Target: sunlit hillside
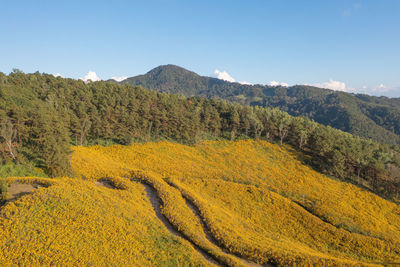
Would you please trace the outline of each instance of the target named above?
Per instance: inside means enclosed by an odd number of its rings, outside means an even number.
[[[256,266],[268,264],[275,265],[368,265],[400,262],[400,208],[395,204],[353,185],[324,176],[302,163],[302,156],[288,148],[262,141],[209,141],[190,146],[167,142],[136,144],[130,146],[90,147],[73,147],[72,162],[75,178],[6,178],[8,184],[30,183],[36,185],[37,189],[3,205],[0,212],[0,262],[4,265],[66,265],[125,266],[129,265],[148,266],[194,266],[205,265]]]
[[[22,197],[2,207],[0,213],[0,266],[128,266],[134,265],[143,266],[150,266],[155,263],[165,266],[181,266],[188,262],[192,262],[196,265],[206,265],[207,263],[200,254],[193,249],[189,242],[171,234],[157,218],[141,184],[131,182],[124,190],[112,189],[97,185],[91,181],[83,181],[79,179],[63,178],[58,179],[34,178],[7,178],[8,183],[34,183],[43,185],[31,194]]]
[[[302,263],[332,263],[400,261],[400,210],[398,206],[375,195],[350,184],[341,182],[320,174],[301,162],[301,155],[276,145],[262,141],[248,141],[233,142],[203,142],[192,147],[167,142],[139,144],[128,146],[94,147],[86,148],[76,146],[72,162],[77,176],[89,179],[96,179],[104,177],[124,177],[143,180],[156,188],[161,198],[173,197],[180,200],[183,196],[197,206],[203,218],[220,245],[227,248],[231,252],[261,263],[269,262],[283,264],[295,262]],[[177,201],[169,203],[164,199],[164,214],[172,221],[177,220],[177,226],[183,228],[191,226],[179,213],[173,213],[180,208]]]
[[[0,267],[72,266],[97,267],[251,267],[400,266],[400,0],[376,1],[255,1],[21,1],[1,1],[0,16],[0,127]]]

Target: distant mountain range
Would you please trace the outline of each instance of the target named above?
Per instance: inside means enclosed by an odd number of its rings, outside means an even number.
[[[155,68],[145,74],[129,78],[120,82],[124,84],[139,85],[149,89],[167,93],[179,93],[188,97],[199,96],[224,99],[246,105],[254,105],[276,107],[295,116],[306,116],[318,122],[362,137],[369,138],[379,142],[391,144],[400,144],[400,98],[376,97],[363,94],[355,94],[303,85],[297,85],[289,87],[261,85],[248,85],[230,82],[211,77],[201,76],[195,73],[175,65],[164,65]]]

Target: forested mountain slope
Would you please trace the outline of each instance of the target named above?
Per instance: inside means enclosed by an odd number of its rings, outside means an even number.
[[[376,97],[364,95],[359,95],[302,85],[297,85],[289,87],[274,87],[263,85],[245,85],[237,83],[233,83],[210,77],[200,76],[195,73],[174,65],[165,65],[156,68],[143,75],[129,78],[120,83],[138,85],[161,92],[172,93],[180,93],[186,96],[193,96],[216,97],[246,105],[256,105],[270,107],[276,107],[295,116],[306,116],[320,123],[363,137],[390,144],[400,144],[400,99],[392,99],[385,97]]]
[[[2,163],[9,163],[40,168],[51,176],[67,174],[71,169],[69,165],[70,145],[111,144],[127,144],[157,140],[166,140],[188,144],[193,144],[206,139],[226,139],[231,140],[252,138],[287,144],[307,155],[303,160],[320,171],[346,181],[350,181],[383,196],[398,201],[400,190],[400,167],[399,152],[397,147],[377,143],[322,125],[301,117],[293,117],[277,109],[263,108],[256,106],[245,106],[220,100],[197,97],[187,98],[181,95],[159,93],[152,90],[109,82],[95,82],[86,84],[82,81],[63,78],[41,73],[25,74],[18,70],[8,75],[0,74],[0,122],[1,146],[0,155]]]

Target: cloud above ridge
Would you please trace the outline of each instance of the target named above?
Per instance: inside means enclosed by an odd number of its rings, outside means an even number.
[[[327,82],[311,84],[313,86],[319,87],[322,88],[331,89],[336,91],[353,92],[355,91],[355,89],[347,86],[345,82],[337,81],[331,79]]]
[[[91,71],[90,71],[82,78],[78,78],[84,81],[86,83],[91,82],[89,81],[96,82],[94,81],[99,81],[101,80],[96,73],[97,72]]]
[[[214,76],[215,78],[230,82],[236,82],[236,81],[229,73],[224,70],[225,71],[221,71],[217,69],[216,68],[213,74],[213,78]]]
[[[119,77],[111,77],[111,79],[116,80],[114,81],[120,82],[128,78],[128,76],[123,76]]]
[[[246,85],[252,85],[252,83],[245,81],[237,81],[226,71],[221,71],[217,69],[216,68],[214,72],[211,76],[215,78],[230,82],[235,82]]]
[[[290,86],[288,84],[284,82],[280,82],[276,81],[272,80],[274,81],[270,81],[267,85],[272,86],[281,86],[286,87]]]

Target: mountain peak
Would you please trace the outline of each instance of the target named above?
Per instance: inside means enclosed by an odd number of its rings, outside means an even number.
[[[158,75],[156,76],[163,74],[179,76],[184,75],[190,75],[199,76],[199,75],[182,67],[176,65],[170,64],[166,64],[168,65],[161,65],[153,69],[146,73],[148,75]]]
[[[171,64],[168,64],[164,65],[160,65],[147,72],[148,73],[150,73],[158,71],[189,71],[184,68],[176,65]]]
[[[296,116],[302,115],[309,117],[317,122],[337,128],[355,134],[359,134],[366,138],[371,138],[380,142],[394,144],[400,144],[400,130],[398,126],[398,120],[387,114],[400,112],[399,102],[394,99],[385,99],[369,96],[363,96],[302,85],[288,87],[261,85],[247,85],[225,81],[220,79],[202,76],[179,66],[169,64],[159,66],[142,75],[129,78],[121,82],[136,86],[140,85],[146,88],[166,93],[179,93],[187,97],[198,96],[223,99],[245,105],[251,105],[277,107],[286,111],[290,114]],[[381,114],[382,119],[377,119],[375,114]],[[357,120],[357,124],[351,122]],[[384,123],[379,121],[384,119]]]
[[[139,85],[151,89],[158,91],[169,93],[178,93],[183,94],[187,96],[192,96],[198,94],[197,89],[204,88],[209,78],[202,77],[195,73],[186,69],[172,64],[166,65],[161,65],[151,70],[145,74],[134,77],[129,78],[121,82],[126,84]]]

